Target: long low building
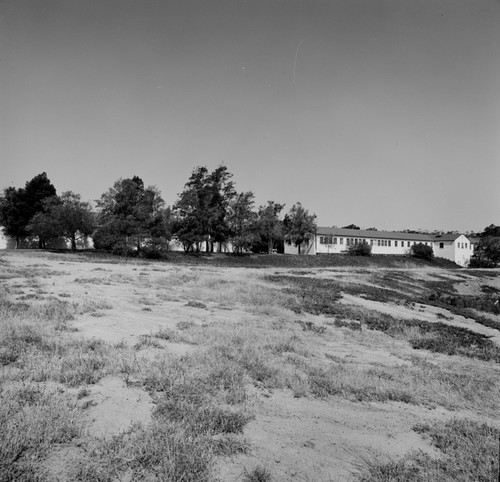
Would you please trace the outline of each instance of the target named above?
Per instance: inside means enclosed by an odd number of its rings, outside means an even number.
[[[370,244],[373,254],[390,255],[408,255],[412,245],[420,243],[432,247],[435,256],[451,260],[461,266],[467,266],[473,253],[473,246],[469,239],[463,234],[451,234],[439,235],[397,232],[318,227],[315,236],[307,242],[303,243],[300,249],[301,254],[313,255],[318,254],[339,254],[346,251],[349,246],[364,243]],[[289,242],[285,242],[285,254],[298,254],[298,248]]]

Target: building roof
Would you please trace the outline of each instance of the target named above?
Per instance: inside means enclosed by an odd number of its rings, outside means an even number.
[[[317,227],[316,235],[324,235],[344,237],[364,238],[373,239],[389,239],[415,241],[423,242],[446,241],[453,241],[462,235],[460,234],[452,234],[440,235],[402,232],[385,231],[363,230],[328,227]]]
[[[446,234],[434,236],[434,239],[437,241],[453,241],[457,239],[457,238],[461,236],[461,234],[453,233],[448,233],[450,234]]]

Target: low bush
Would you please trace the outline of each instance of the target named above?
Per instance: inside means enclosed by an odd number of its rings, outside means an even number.
[[[410,249],[410,252],[413,257],[426,260],[432,260],[434,256],[433,249],[431,246],[426,245],[422,243],[416,243],[418,244],[413,244]]]
[[[372,252],[372,248],[371,247],[368,243],[364,242],[362,243],[355,244],[349,246],[346,251],[349,256],[371,256]]]

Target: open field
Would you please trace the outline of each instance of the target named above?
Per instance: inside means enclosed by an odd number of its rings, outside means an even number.
[[[164,263],[93,256],[21,251],[0,251],[0,482],[19,481],[482,481],[497,481],[500,399],[500,276],[499,270],[471,270],[416,263],[408,259],[356,261],[350,267],[348,258],[306,260],[279,256],[248,258],[241,262],[228,257],[174,259]]]

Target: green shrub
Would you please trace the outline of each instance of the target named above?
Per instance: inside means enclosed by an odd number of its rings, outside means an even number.
[[[347,250],[347,254],[351,256],[371,256],[372,252],[372,248],[371,247],[368,243],[364,242],[361,243],[348,246]]]
[[[419,243],[411,246],[410,251],[412,256],[416,258],[427,260],[429,260],[433,259],[434,255],[432,247],[424,244],[423,243]]]

